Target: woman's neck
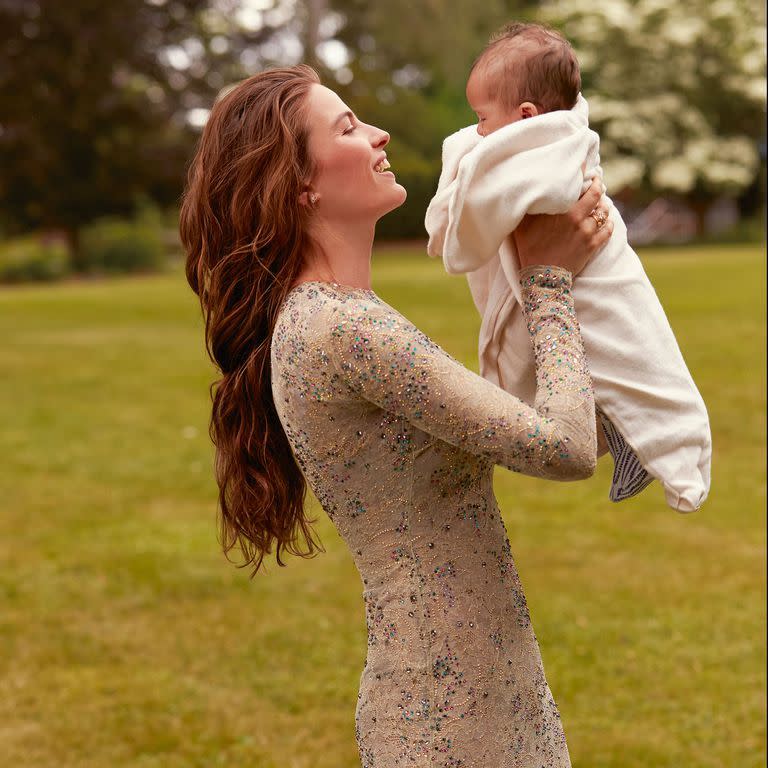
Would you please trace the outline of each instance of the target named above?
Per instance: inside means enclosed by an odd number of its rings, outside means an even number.
[[[334,228],[325,226],[312,232],[313,247],[305,260],[305,264],[294,284],[315,280],[366,289],[371,289],[371,256],[375,227],[354,227]]]

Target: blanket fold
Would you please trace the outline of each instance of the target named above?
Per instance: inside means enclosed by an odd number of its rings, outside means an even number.
[[[424,219],[429,236],[428,254],[440,258],[450,274],[466,274],[472,296],[482,318],[478,350],[481,375],[532,405],[535,392],[535,371],[532,351],[520,304],[518,259],[511,233],[527,213],[564,213],[597,176],[602,180],[598,135],[588,127],[588,102],[580,95],[574,109],[554,112],[513,123],[482,139],[471,125],[446,138],[443,147],[443,166],[438,188]],[[574,281],[574,298],[598,405],[634,452],[645,470],[663,484],[668,504],[682,513],[696,509],[706,500],[710,484],[711,438],[707,410],[688,370],[665,313],[637,255],[627,242],[626,227],[609,197],[603,197],[615,228],[610,240]]]

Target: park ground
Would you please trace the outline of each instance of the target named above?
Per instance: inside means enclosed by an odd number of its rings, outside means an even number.
[[[224,559],[216,542],[214,486],[207,426],[213,370],[204,353],[199,308],[179,265],[159,276],[0,289],[0,333],[2,337],[0,452],[4,456],[0,500],[0,752],[2,765],[30,768],[353,768],[360,765],[354,740],[354,707],[366,646],[362,587],[349,554],[316,502],[311,502],[326,552],[311,560],[290,559],[287,569],[271,566],[253,580]],[[666,508],[660,488],[652,486],[638,498],[614,506],[607,499],[611,461],[603,459],[591,480],[572,484],[546,483],[498,469],[495,489],[526,590],[549,681],[563,716],[574,768],[758,768],[765,763],[765,257],[762,246],[655,249],[641,254],[674,328],[687,363],[709,408],[714,442],[712,493],[702,510],[685,516]],[[479,323],[463,278],[448,276],[418,248],[388,248],[374,258],[374,289],[457,358],[476,370],[476,341]]]

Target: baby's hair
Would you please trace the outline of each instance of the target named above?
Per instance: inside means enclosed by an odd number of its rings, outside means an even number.
[[[557,31],[541,24],[533,23],[513,22],[504,26],[491,37],[489,43],[473,63],[470,74],[480,67],[485,72],[489,99],[499,100],[506,109],[513,110],[524,101],[531,101],[544,113],[574,107],[581,88],[581,80],[578,62],[570,43]]]

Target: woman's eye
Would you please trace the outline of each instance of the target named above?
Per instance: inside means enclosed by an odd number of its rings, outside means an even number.
[[[355,128],[355,126],[353,125],[351,125],[343,131],[343,135],[345,135],[352,132]]]

